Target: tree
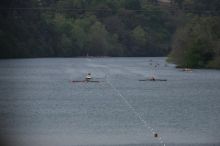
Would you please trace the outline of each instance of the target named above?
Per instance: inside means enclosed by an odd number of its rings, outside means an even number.
[[[217,30],[216,29],[217,23],[219,26],[220,22],[216,17],[194,17],[191,21],[191,22],[186,25],[182,28],[178,29],[178,30],[175,36],[173,44],[173,49],[171,53],[171,60],[172,60],[180,66],[185,67],[191,67],[195,68],[202,67],[208,67],[210,62],[214,59],[216,55],[219,57],[217,54],[216,50],[219,50],[219,46],[216,44],[220,39],[218,36],[216,36],[213,30],[214,29],[219,33],[220,29]]]
[[[107,55],[108,49],[109,49],[108,38],[108,33],[105,28],[101,23],[97,21],[97,22],[94,23],[91,27],[89,31],[88,40],[88,48],[89,46],[88,54],[91,55],[96,55],[103,56]]]
[[[131,32],[131,36],[134,40],[137,45],[141,47],[144,47],[146,45],[147,41],[147,34],[141,26],[139,26],[135,27],[135,29]]]

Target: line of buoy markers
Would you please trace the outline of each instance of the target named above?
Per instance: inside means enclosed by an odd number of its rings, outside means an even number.
[[[162,145],[165,146],[166,146],[166,145],[162,139],[162,137],[157,133],[155,131],[152,127],[148,125],[146,121],[135,109],[128,101],[120,92],[120,91],[116,89],[114,85],[109,81],[107,75],[106,77],[106,81],[115,92],[125,103],[133,112],[143,124],[144,126],[145,127],[150,130],[153,135],[155,139],[156,137]],[[74,81],[74,80],[71,82],[92,82],[92,77],[88,80],[86,77],[85,80],[79,81]],[[146,79],[148,80],[138,80],[141,81],[155,81],[157,80],[152,80]],[[90,58],[88,58],[86,59],[90,62],[92,62]],[[168,80],[159,79],[159,80],[166,81]],[[100,81],[96,81],[94,82],[98,82]],[[108,69],[105,67],[104,67],[104,68]],[[91,73],[90,74],[91,76]]]

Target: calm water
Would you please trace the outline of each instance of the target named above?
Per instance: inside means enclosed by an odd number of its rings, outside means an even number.
[[[194,145],[215,146],[220,145],[220,71],[214,70],[193,70],[193,72],[183,72],[175,68],[174,65],[165,63],[165,58],[93,58],[89,59],[83,58],[67,58],[63,59],[29,59],[7,60],[0,60],[0,134],[8,137],[14,146],[45,146],[49,145],[58,146],[93,145],[153,145],[157,146]],[[93,77],[101,83],[72,83],[71,80],[82,80],[88,72],[91,72]],[[143,79],[152,75],[169,81],[165,82],[140,82],[139,79]],[[159,138],[154,138],[153,131],[159,134]],[[153,66],[159,64],[157,68]]]

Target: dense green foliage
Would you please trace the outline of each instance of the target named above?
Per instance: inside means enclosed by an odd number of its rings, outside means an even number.
[[[37,57],[58,57],[91,56],[163,56],[167,55],[172,47],[169,59],[179,66],[184,67],[203,68],[201,67],[214,68],[220,68],[220,0],[171,0],[170,5],[162,6],[158,0],[43,0],[30,0],[26,1],[10,0],[2,0],[0,10],[0,58]]]
[[[170,17],[166,10],[162,10],[159,6],[157,0],[43,0],[31,0],[27,1],[9,0],[1,0],[0,19],[1,19],[0,26],[0,58],[23,57],[59,57],[84,56],[88,55],[93,56],[163,56],[167,54],[170,48],[171,36],[174,31],[175,26],[170,23]]]
[[[188,10],[186,14],[181,19],[186,20],[177,30],[173,37],[172,50],[169,59],[174,62],[181,67],[200,68],[220,68],[220,20],[218,8],[220,8],[220,1],[216,0],[209,1],[201,0],[175,0],[180,7]]]

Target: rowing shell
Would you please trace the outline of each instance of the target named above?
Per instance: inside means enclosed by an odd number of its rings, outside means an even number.
[[[138,80],[141,81],[168,81],[165,79],[153,79],[155,80],[151,79],[146,79],[142,80]]]
[[[74,80],[71,82],[76,83],[84,83],[85,81],[85,83],[89,82],[94,83],[99,83],[101,81],[94,81],[96,80],[92,81],[80,80]]]

